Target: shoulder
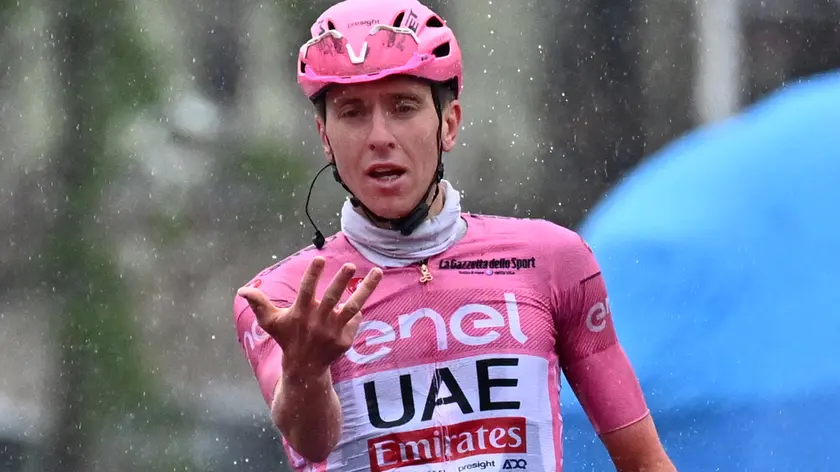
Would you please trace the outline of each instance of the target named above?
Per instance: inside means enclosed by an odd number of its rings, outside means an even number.
[[[483,236],[488,242],[499,241],[506,241],[528,250],[544,261],[540,265],[554,272],[570,278],[588,278],[600,272],[593,251],[580,234],[573,230],[544,219],[503,217],[491,215],[469,214],[466,218],[477,222],[483,226]]]
[[[311,245],[301,249],[263,269],[243,285],[261,289],[274,303],[291,303],[296,295],[301,278],[312,260],[318,256],[323,257],[328,261],[336,259],[345,260],[348,256],[347,252],[353,250],[341,233],[337,233],[327,239],[325,246],[320,250]],[[249,306],[242,297],[234,296],[234,312],[237,317]]]
[[[525,244],[554,251],[567,251],[573,253],[581,252],[592,254],[591,249],[580,235],[573,230],[544,219],[506,217],[493,215],[471,214],[465,214],[467,221],[474,220],[482,225],[484,236],[488,239],[505,237],[520,241]]]

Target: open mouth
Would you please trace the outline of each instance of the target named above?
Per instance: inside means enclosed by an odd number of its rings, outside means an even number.
[[[395,167],[378,167],[370,170],[367,174],[371,177],[380,181],[387,182],[392,181],[397,179],[405,173],[405,170]]]

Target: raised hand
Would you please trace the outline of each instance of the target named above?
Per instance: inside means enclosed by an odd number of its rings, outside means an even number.
[[[305,271],[296,300],[289,308],[277,308],[261,290],[251,287],[242,287],[237,294],[247,300],[256,317],[258,323],[279,345],[283,352],[283,368],[286,375],[315,376],[322,375],[334,361],[351,347],[361,321],[361,309],[382,278],[382,271],[377,268],[372,268],[345,304],[338,305],[341,298],[356,270],[353,264],[343,264],[327,288],[321,300],[315,298],[316,289],[325,266],[325,258],[315,257]]]

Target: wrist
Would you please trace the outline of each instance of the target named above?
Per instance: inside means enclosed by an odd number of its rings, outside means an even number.
[[[318,383],[331,382],[330,370],[329,367],[318,366],[311,363],[293,361],[284,359],[282,364],[282,374],[285,383]]]

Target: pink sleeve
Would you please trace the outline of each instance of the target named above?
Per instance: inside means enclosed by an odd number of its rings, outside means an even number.
[[[248,304],[243,298],[236,296],[233,308],[237,333],[240,346],[254,373],[258,382],[260,390],[267,405],[271,406],[275,387],[281,375],[281,366],[282,350],[272,338],[258,326],[255,315]],[[250,282],[248,286],[256,286],[262,289],[277,306],[282,307],[290,306],[296,295],[293,289],[281,283],[267,281],[257,278]]]
[[[274,396],[274,391],[282,373],[281,363],[282,357],[282,351],[278,344],[263,330],[259,327],[254,313],[248,304],[243,298],[236,296],[233,309],[240,346],[254,373],[266,404],[270,407]],[[261,288],[275,305],[282,308],[290,307],[297,295],[297,291],[289,285],[278,280],[279,274],[274,273],[269,278],[268,274],[279,266],[274,266],[266,270],[246,285]],[[293,450],[284,436],[282,442],[293,470],[305,470],[308,462]]]
[[[557,310],[558,354],[566,377],[598,434],[603,434],[623,428],[647,416],[648,410],[637,378],[618,340],[610,311],[608,294],[596,259],[588,245],[578,236],[578,241],[566,247],[561,262],[562,276],[555,285],[563,290],[555,295]]]

